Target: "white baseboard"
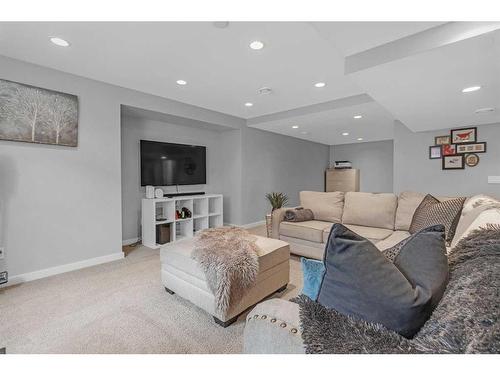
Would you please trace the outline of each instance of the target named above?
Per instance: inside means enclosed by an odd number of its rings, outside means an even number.
[[[125,258],[123,252],[119,252],[99,257],[89,259],[73,263],[63,265],[44,269],[41,270],[9,277],[9,282],[2,285],[4,287],[35,280],[59,274],[84,268],[109,262]]]
[[[124,240],[122,240],[122,246],[125,246],[133,244],[138,242],[139,240],[140,242],[140,238],[138,237],[134,238],[132,238]]]
[[[239,225],[237,224],[228,223],[224,223],[224,225],[229,226],[234,226],[243,228],[247,229],[262,225],[265,225],[266,221],[264,220],[261,221],[252,223],[251,223]]]

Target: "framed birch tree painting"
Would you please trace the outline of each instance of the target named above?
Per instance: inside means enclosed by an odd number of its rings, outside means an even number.
[[[16,141],[76,147],[78,142],[78,100],[77,96],[0,79],[0,140]]]

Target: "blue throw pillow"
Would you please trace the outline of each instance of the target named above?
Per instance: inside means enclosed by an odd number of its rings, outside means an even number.
[[[302,257],[301,262],[303,274],[303,289],[302,294],[303,294],[315,301],[319,293],[320,288],[324,273],[325,273],[325,267],[322,261],[317,260],[309,259]]]

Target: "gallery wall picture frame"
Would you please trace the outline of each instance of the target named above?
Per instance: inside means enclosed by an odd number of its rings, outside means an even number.
[[[441,145],[438,145],[434,146],[430,146],[429,149],[429,159],[441,159],[442,155],[442,149]]]
[[[2,79],[0,79],[0,140],[76,147],[78,146],[78,117],[79,108],[78,97],[74,95]]]
[[[440,146],[442,149],[442,153],[441,151],[442,156],[450,155],[454,155],[457,153],[456,150],[456,145],[452,144],[444,144]]]
[[[476,153],[486,153],[487,149],[487,142],[475,142],[477,143],[472,143],[456,145],[456,152],[457,154]]]
[[[435,139],[435,145],[443,145],[450,144],[451,142],[451,136],[449,135],[444,135],[442,136],[436,136]]]
[[[454,144],[477,143],[477,127],[470,127],[468,128],[451,129],[450,134],[451,143]]]
[[[465,161],[464,154],[457,154],[453,155],[449,155],[443,156],[442,161],[442,169],[445,170],[460,170],[465,169]]]
[[[465,162],[468,167],[473,167],[477,166],[480,160],[479,156],[477,154],[473,153],[469,154],[466,154],[465,157]]]

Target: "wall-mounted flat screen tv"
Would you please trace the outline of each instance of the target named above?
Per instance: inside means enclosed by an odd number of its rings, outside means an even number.
[[[141,169],[141,186],[151,185],[156,186],[185,185],[206,184],[206,147],[201,146],[158,142],[153,141],[141,140],[140,145]]]

